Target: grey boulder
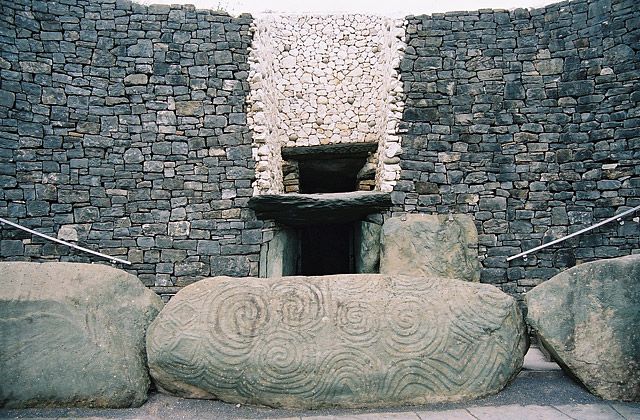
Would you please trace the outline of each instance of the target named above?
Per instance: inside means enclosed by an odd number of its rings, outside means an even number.
[[[631,401],[640,401],[640,255],[623,257],[581,264],[561,273],[527,293],[528,320],[557,362],[584,385],[590,392],[605,399]]]
[[[147,346],[150,372],[159,390],[184,397],[220,399],[230,403],[254,404],[276,407],[312,409],[326,407],[379,407],[469,400],[498,392],[519,372],[527,346],[526,329],[516,301],[493,286],[445,279],[364,274],[330,276],[269,278],[239,278],[221,277],[205,279],[183,288],[167,305],[149,328]]]
[[[478,236],[476,227],[471,216],[462,214],[439,215],[411,214],[400,217],[395,217],[387,219],[383,225],[380,240],[380,273],[389,274],[401,274],[432,277],[442,277],[475,282],[480,281],[480,265],[478,259]]]
[[[145,344],[145,331],[163,306],[159,297],[149,290],[134,276],[122,270],[102,265],[63,263],[48,263],[2,262],[0,266],[0,379],[0,405],[7,408],[69,406],[113,408],[140,406],[146,399],[150,382],[146,365]]]

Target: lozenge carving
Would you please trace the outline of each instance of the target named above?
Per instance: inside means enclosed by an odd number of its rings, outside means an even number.
[[[151,374],[160,389],[185,397],[218,398],[231,403],[244,403],[293,408],[348,407],[373,407],[464,400],[498,392],[518,373],[527,347],[525,328],[515,300],[492,286],[451,280],[378,275],[337,275],[320,277],[252,278],[209,278],[184,288],[170,302],[149,329],[147,347]]]

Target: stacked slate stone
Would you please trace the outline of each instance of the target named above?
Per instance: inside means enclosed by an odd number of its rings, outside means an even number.
[[[255,164],[251,155],[251,136],[246,123],[245,102],[248,70],[247,51],[250,40],[251,17],[245,14],[237,18],[216,11],[196,10],[191,6],[145,6],[125,1],[74,1],[54,2],[27,0],[0,3],[0,29],[2,38],[0,104],[0,216],[26,226],[133,262],[130,271],[161,293],[208,275],[256,275],[261,225],[247,208]],[[65,261],[90,261],[91,257],[11,229],[1,229],[3,260],[58,259]]]
[[[402,175],[393,195],[396,211],[445,213],[451,211],[473,214],[478,225],[483,282],[500,284],[504,291],[520,294],[570,266],[585,261],[629,254],[639,247],[638,222],[628,218],[624,225],[613,224],[523,259],[506,262],[506,257],[579,230],[640,203],[640,105],[640,5],[634,0],[608,1],[595,0],[562,3],[535,10],[518,9],[513,11],[488,10],[407,17],[407,49],[401,68],[407,96],[404,117]]]
[[[275,141],[278,123],[270,112],[260,124],[268,130],[250,132],[245,106],[249,95],[249,44],[264,45],[268,34],[252,33],[252,19],[184,6],[145,6],[122,0],[67,0],[60,2],[20,0],[0,2],[0,216],[36,230],[132,261],[129,270],[160,293],[174,292],[177,288],[209,275],[258,275],[259,253],[263,226],[247,206],[258,170],[272,173],[255,192],[276,191],[283,185],[279,149],[258,144]],[[576,0],[533,10],[459,12],[407,18],[405,28],[390,26],[387,41],[406,40],[407,48],[399,69],[406,99],[402,122],[380,127],[384,168],[377,167],[379,189],[392,189],[395,213],[468,213],[476,220],[483,281],[500,285],[504,290],[518,295],[568,267],[589,260],[626,255],[639,248],[638,222],[628,218],[624,225],[612,224],[524,259],[506,263],[506,257],[577,230],[640,203],[640,106],[640,6],[636,0]],[[13,229],[0,229],[0,257],[4,260],[95,261],[92,257]],[[262,85],[262,107],[277,103],[272,50],[264,61],[254,60],[252,70],[266,71]],[[393,117],[403,110],[394,72],[386,85]],[[402,42],[393,47],[386,43],[384,61],[394,67]],[[298,130],[285,135],[284,141],[302,145]]]

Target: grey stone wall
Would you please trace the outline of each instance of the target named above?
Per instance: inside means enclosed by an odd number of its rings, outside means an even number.
[[[121,0],[0,1],[0,216],[45,233],[132,261],[128,269],[160,294],[169,294],[182,286],[208,275],[257,276],[263,224],[247,206],[255,176],[251,134],[247,125],[246,102],[251,17],[197,10],[187,6],[144,6]],[[635,0],[580,0],[535,10],[461,12],[406,18],[407,50],[400,68],[407,98],[402,125],[401,179],[393,190],[393,213],[471,213],[479,230],[482,282],[493,283],[517,295],[578,262],[639,252],[639,223],[630,218],[622,225],[614,224],[509,264],[505,257],[577,230],[640,203],[640,52],[640,7]],[[100,261],[92,257],[3,226],[0,230],[0,257],[4,260]]]
[[[624,225],[612,224],[522,259],[506,263],[506,257],[579,230],[640,203],[640,4],[635,0],[585,0],[555,4],[542,9],[505,11],[493,10],[407,17],[407,51],[401,66],[407,97],[404,115],[404,130],[401,180],[393,192],[394,212],[460,212],[473,214],[478,228],[483,282],[498,284],[506,291],[518,295],[566,268],[581,262],[639,252],[640,232],[637,219],[628,218]]]
[[[121,0],[82,1],[1,0],[0,5],[0,216],[47,234],[79,242],[91,248],[132,261],[132,267],[126,268],[159,293],[169,293],[203,276],[223,274],[241,276],[258,274],[260,223],[247,208],[255,164],[251,154],[251,136],[246,122],[247,64],[251,17],[245,14],[235,19],[222,12],[196,10],[190,6],[145,6]],[[26,260],[101,261],[92,257],[4,226],[0,231],[2,260]]]

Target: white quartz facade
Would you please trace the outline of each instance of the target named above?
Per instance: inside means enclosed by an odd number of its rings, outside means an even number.
[[[403,90],[398,71],[401,55],[404,48],[404,21],[377,16],[355,15],[307,16],[268,16],[255,20],[254,36],[250,54],[250,73],[249,122],[254,134],[254,156],[257,162],[254,194],[283,193],[280,149],[284,146],[291,147],[354,142],[378,142],[378,155],[371,158],[378,167],[376,175],[376,190],[391,191],[399,175],[400,138],[398,134],[398,124],[402,117],[403,103]]]

